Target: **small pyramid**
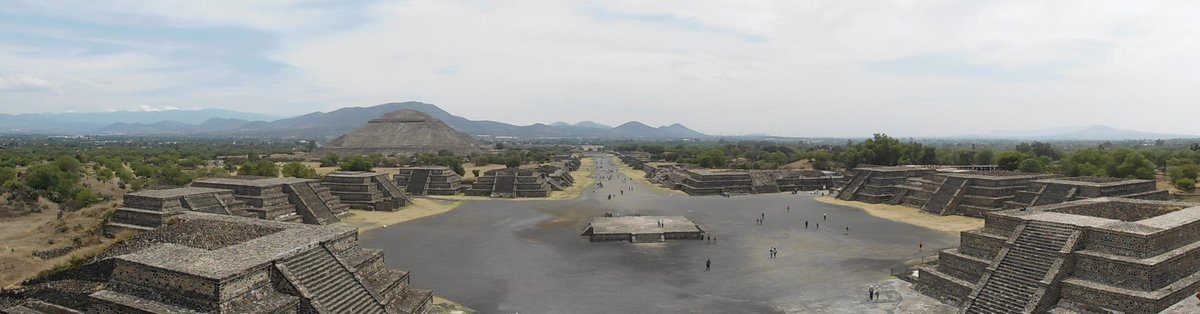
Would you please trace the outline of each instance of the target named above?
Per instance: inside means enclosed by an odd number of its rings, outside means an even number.
[[[421,153],[435,153],[445,150],[461,155],[481,152],[480,143],[472,136],[455,130],[443,122],[423,112],[412,110],[401,110],[386,114],[376,119],[371,120],[365,125],[348,134],[340,137],[313,153],[321,156],[333,153],[340,155],[366,155],[371,154],[394,155],[411,155]]]

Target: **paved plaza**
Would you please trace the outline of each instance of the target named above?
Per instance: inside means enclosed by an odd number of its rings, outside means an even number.
[[[910,285],[891,276],[889,270],[913,259],[934,255],[937,249],[958,246],[957,235],[871,217],[861,210],[816,202],[808,192],[736,196],[669,196],[654,192],[638,180],[626,179],[616,169],[615,159],[597,158],[596,178],[604,187],[590,189],[576,200],[470,201],[449,213],[363,233],[364,246],[402,254],[388,259],[389,267],[413,270],[413,285],[435,289],[439,294],[484,313],[650,313],[673,312],[730,313],[952,313],[957,310],[912,291]],[[621,216],[686,216],[716,241],[672,241],[657,243],[593,242],[579,234],[595,218],[609,213]],[[880,291],[879,300],[868,300],[867,290],[874,284]],[[769,257],[772,247],[779,251],[777,258]],[[712,269],[705,272],[705,261],[712,261]]]

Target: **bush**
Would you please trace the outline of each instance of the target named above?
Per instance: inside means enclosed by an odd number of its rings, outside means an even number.
[[[367,158],[362,156],[354,156],[347,158],[341,162],[339,170],[344,171],[372,171],[374,166],[373,162]]]
[[[332,154],[332,153],[320,159],[320,167],[332,167],[339,166],[340,162],[340,157],[336,154]]]
[[[259,159],[254,161],[249,161],[245,163],[237,170],[240,175],[256,176],[275,177],[279,176],[279,170],[275,163],[271,161],[263,159]]]
[[[282,167],[282,176],[287,177],[304,178],[315,179],[320,177],[315,169],[304,165],[298,162],[289,162]]]
[[[1179,189],[1183,191],[1189,192],[1194,192],[1196,189],[1196,181],[1192,179],[1188,178],[1181,178],[1175,182],[1175,186]]]
[[[83,188],[78,191],[74,196],[73,200],[75,203],[75,205],[81,208],[98,202],[102,199],[95,194],[92,190],[87,188]]]

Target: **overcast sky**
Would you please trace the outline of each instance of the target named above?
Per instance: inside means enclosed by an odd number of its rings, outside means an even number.
[[[678,122],[710,134],[765,134],[792,136],[859,136],[881,131],[900,136],[956,135],[1095,124],[1165,133],[1200,135],[1200,2],[1168,1],[712,1],[221,1],[35,1],[0,4],[0,113],[221,108],[286,116],[389,102],[416,101],[431,103],[460,116],[522,124],[591,120],[612,125],[635,119],[654,126]]]

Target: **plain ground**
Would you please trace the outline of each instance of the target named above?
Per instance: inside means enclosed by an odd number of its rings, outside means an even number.
[[[643,182],[617,173],[613,158],[597,160],[597,176],[605,187],[587,189],[579,199],[514,202],[506,200],[467,201],[453,211],[363,233],[363,246],[386,249],[389,266],[414,272],[413,285],[429,288],[482,312],[579,313],[612,312],[795,313],[820,312],[862,313],[867,312],[954,313],[955,309],[907,289],[906,283],[898,283],[895,295],[876,302],[867,301],[866,290],[870,284],[883,285],[892,278],[889,271],[909,260],[934,255],[937,249],[958,245],[957,235],[878,218],[858,209],[822,203],[809,194],[785,194],[695,197],[652,194]],[[712,244],[699,240],[638,244],[623,242],[590,243],[580,233],[590,219],[604,214],[685,215],[718,239]],[[768,249],[779,248],[779,258],[768,258]],[[713,261],[712,271],[704,271],[704,261]],[[762,215],[768,217],[762,226],[753,221]],[[918,242],[925,242],[925,250],[918,250]],[[820,220],[824,212],[830,220]]]
[[[872,204],[860,202],[839,200],[831,196],[822,196],[815,199],[825,203],[862,209],[872,216],[922,227],[956,234],[962,231],[977,229],[983,227],[984,219],[955,215],[940,216],[923,212],[919,209],[905,206],[882,204]]]
[[[342,221],[353,224],[359,227],[359,231],[361,232],[390,225],[394,225],[413,220],[440,214],[448,212],[461,205],[462,201],[451,201],[422,198],[413,198],[412,203],[395,212],[379,211],[351,210],[350,214],[341,218]]]

